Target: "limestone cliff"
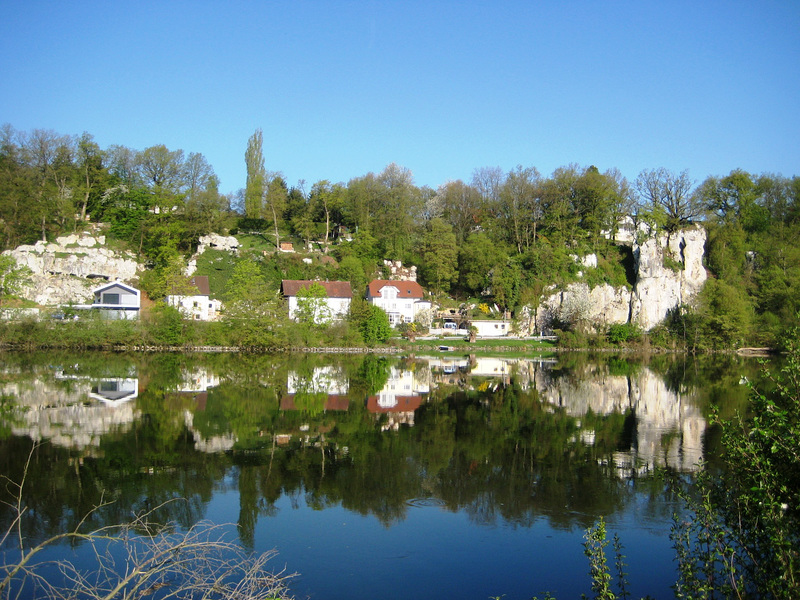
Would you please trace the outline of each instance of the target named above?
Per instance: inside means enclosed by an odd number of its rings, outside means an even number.
[[[707,275],[702,263],[707,232],[702,227],[697,226],[669,234],[665,233],[649,237],[640,243],[633,242],[635,282],[632,288],[613,288],[607,284],[590,289],[586,283],[574,282],[559,291],[552,290],[541,298],[531,324],[533,330],[549,334],[558,322],[582,323],[586,328],[597,331],[611,324],[633,323],[645,330],[649,330],[663,320],[671,309],[691,302],[706,281]]]
[[[27,267],[32,274],[20,295],[41,305],[52,305],[87,302],[91,302],[92,295],[91,290],[104,280],[130,280],[137,277],[141,267],[131,252],[119,253],[105,247],[105,235],[78,234],[60,237],[51,243],[39,241],[34,245],[24,245],[2,253],[14,258],[19,266]]]

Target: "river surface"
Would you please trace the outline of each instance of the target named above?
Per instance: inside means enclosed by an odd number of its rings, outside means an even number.
[[[670,529],[681,504],[664,486],[670,475],[690,480],[700,461],[716,462],[718,431],[708,425],[710,409],[716,405],[724,418],[746,408],[747,388],[739,384],[744,375],[757,383],[761,369],[755,361],[732,357],[655,356],[644,361],[626,356],[574,354],[516,359],[471,357],[447,353],[413,357],[313,355],[282,356],[13,353],[0,354],[0,470],[12,481],[21,481],[26,460],[30,456],[22,499],[27,511],[21,532],[29,545],[72,527],[102,501],[114,501],[93,512],[86,526],[113,525],[158,506],[158,517],[187,529],[201,520],[230,524],[238,542],[252,552],[276,551],[273,568],[296,574],[290,586],[295,597],[323,600],[410,599],[526,599],[549,592],[560,599],[592,593],[583,545],[585,531],[602,517],[623,544],[632,597],[670,598],[676,574]],[[48,555],[92,566],[80,545],[56,548]],[[5,503],[0,509],[0,524],[5,532],[15,513]]]

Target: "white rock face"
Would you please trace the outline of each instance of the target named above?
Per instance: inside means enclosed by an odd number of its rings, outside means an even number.
[[[401,261],[397,260],[396,261],[384,260],[384,264],[388,269],[390,273],[388,279],[399,281],[417,281],[417,267],[413,265],[409,267],[404,267]]]
[[[26,267],[33,273],[28,283],[22,290],[21,296],[42,305],[50,305],[85,302],[91,298],[91,290],[98,285],[97,280],[129,280],[135,278],[140,270],[140,266],[132,253],[120,254],[105,248],[105,236],[77,235],[58,237],[54,243],[38,242],[34,245],[24,245],[12,250],[8,250],[3,253],[14,258],[18,265]]]
[[[198,250],[197,253],[199,254],[203,253],[206,249],[212,249],[228,251],[236,253],[238,250],[240,245],[237,239],[233,236],[225,236],[217,234],[210,234],[199,238]]]
[[[234,236],[225,236],[213,233],[199,238],[197,251],[188,262],[185,274],[189,276],[193,275],[197,269],[197,257],[208,249],[227,251],[237,255],[240,245],[238,241]]]
[[[532,323],[534,329],[544,334],[551,333],[555,322],[579,322],[589,329],[598,331],[612,324],[634,323],[647,331],[662,321],[670,310],[682,304],[690,304],[708,278],[702,263],[707,232],[701,227],[697,226],[670,235],[664,234],[646,239],[641,245],[634,243],[633,248],[636,273],[636,282],[632,291],[624,288],[614,288],[606,284],[590,290],[586,283],[571,283],[562,291],[549,293],[541,298]],[[591,266],[592,259],[581,261],[584,266]],[[665,264],[672,264],[674,269]]]
[[[580,321],[592,329],[598,329],[614,323],[627,323],[630,313],[631,291],[624,288],[615,288],[607,284],[590,289],[586,283],[572,283],[563,291],[552,294],[542,299],[535,315],[535,325],[538,330],[546,334],[551,332],[555,323],[559,321],[564,322]]]
[[[140,267],[132,253],[119,254],[104,247],[106,236],[78,235],[69,235],[57,238],[55,242],[37,242],[33,246],[25,245],[2,253],[15,259],[18,265],[29,268],[32,274],[27,284],[23,287],[21,296],[42,305],[48,305],[91,302],[93,288],[97,287],[98,280],[132,280],[138,275]]]
[[[668,311],[682,304],[689,304],[701,289],[707,278],[706,272],[702,264],[706,234],[704,229],[700,226],[670,235],[663,234],[647,240],[640,246],[634,246],[634,257],[636,265],[637,279],[631,301],[631,321],[646,330],[652,328],[666,317]],[[682,268],[676,271],[665,265],[665,259]]]

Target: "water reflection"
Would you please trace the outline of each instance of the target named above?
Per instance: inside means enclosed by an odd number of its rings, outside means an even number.
[[[618,447],[608,459],[620,476],[642,475],[664,465],[678,471],[691,471],[703,458],[703,436],[707,423],[696,400],[697,390],[677,390],[667,385],[665,377],[640,364],[623,374],[613,374],[604,364],[590,363],[569,369],[559,369],[557,359],[514,359],[442,355],[416,358],[412,361],[381,359],[366,360],[356,371],[343,364],[308,364],[289,369],[273,388],[281,411],[296,411],[314,419],[331,412],[343,412],[363,406],[375,419],[379,431],[398,431],[401,426],[414,427],[416,413],[431,400],[432,392],[471,394],[487,407],[499,390],[512,386],[523,393],[534,394],[544,410],[573,419],[570,441],[594,446],[598,434],[592,423],[600,416],[622,415],[624,425]],[[15,404],[4,420],[12,433],[74,449],[97,447],[105,433],[125,431],[144,414],[136,402],[142,384],[132,363],[123,375],[96,377],[75,363],[66,368],[43,365],[33,369],[26,378],[12,377],[13,365],[6,365],[6,382],[0,385],[0,393]],[[246,395],[253,381],[242,382],[237,374],[197,364],[180,369],[172,386],[158,391],[184,405],[183,420],[200,452],[223,452],[233,450],[240,438],[230,419],[215,419],[213,436],[194,427],[195,415],[207,412],[209,397],[220,392],[228,403],[233,395]],[[259,435],[272,434],[284,444],[298,431],[259,431]],[[368,379],[369,386],[351,386],[351,378]],[[306,441],[313,422],[297,428]],[[259,388],[269,388],[269,382],[259,381]],[[148,376],[146,386],[154,386]]]
[[[741,406],[747,391],[737,383],[743,373],[755,378],[756,366],[719,360],[687,364],[669,356],[646,363],[615,357],[562,356],[557,359],[460,356],[445,352],[430,357],[169,355],[4,355],[0,373],[0,470],[19,482],[32,441],[48,441],[34,450],[24,492],[32,517],[24,523],[25,538],[35,540],[75,526],[83,515],[92,514],[87,526],[118,523],[143,510],[161,506],[156,517],[189,526],[203,517],[236,521],[243,545],[259,549],[259,527],[287,528],[284,537],[269,538],[267,550],[277,544],[293,569],[304,571],[305,546],[292,555],[298,523],[286,513],[341,511],[375,521],[381,528],[364,533],[378,545],[385,531],[418,522],[419,510],[465,516],[463,528],[535,529],[544,520],[549,535],[565,535],[590,525],[600,514],[610,518],[638,511],[631,528],[665,527],[674,508],[654,472],[659,466],[688,473],[713,450],[704,416],[712,402],[728,413]],[[440,518],[413,525],[419,541],[450,537]],[[0,504],[0,527],[14,518],[6,504]],[[349,548],[348,531],[331,544]],[[504,539],[491,551],[502,557]],[[109,498],[115,501],[91,512]]]

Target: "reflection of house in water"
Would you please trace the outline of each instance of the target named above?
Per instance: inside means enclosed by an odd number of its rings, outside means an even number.
[[[35,441],[47,440],[54,445],[81,451],[88,451],[99,446],[101,438],[108,433],[126,431],[141,416],[134,403],[129,401],[137,396],[138,378],[109,378],[98,380],[85,375],[58,370],[52,377],[40,376],[33,380],[22,383],[13,382],[0,386],[0,395],[14,398],[14,406],[7,422],[12,434],[28,437]],[[65,388],[63,383],[69,379],[69,387]]]
[[[138,386],[139,382],[138,378],[105,378],[95,382],[88,396],[110,405],[120,404],[137,398],[138,394]]]
[[[542,366],[557,363],[557,358],[529,358],[511,359],[495,357],[460,356],[451,356],[443,355],[421,359],[426,361],[436,382],[446,384],[460,384],[471,389],[475,386],[468,380],[473,377],[494,380],[499,384],[509,384],[512,374],[517,385],[524,389],[535,386],[537,375],[542,370]]]
[[[555,379],[546,375],[539,378],[537,385],[542,400],[564,409],[569,416],[582,417],[590,411],[598,415],[632,412],[636,422],[634,442],[631,450],[616,452],[613,458],[616,466],[625,474],[650,471],[659,466],[668,466],[680,471],[693,471],[703,457],[702,437],[706,427],[706,421],[690,395],[668,389],[663,379],[649,369],[643,367],[630,375],[610,375],[604,370],[582,372],[577,377]],[[591,444],[593,431],[583,431],[580,438]]]
[[[390,373],[388,381],[380,392],[367,398],[367,408],[372,414],[387,415],[387,420],[382,426],[382,430],[399,429],[400,425],[414,426],[414,413],[423,403],[423,394],[430,393],[430,385],[414,371],[392,367]]]
[[[349,398],[347,394],[349,389],[349,381],[341,367],[329,366],[314,368],[310,375],[302,375],[296,372],[290,372],[287,379],[287,393],[281,398],[280,409],[285,410],[297,410],[303,407],[296,401],[312,397],[319,399],[325,398],[322,408],[327,411],[346,411],[349,407]]]
[[[194,427],[194,413],[205,411],[208,399],[209,390],[220,385],[219,377],[211,373],[202,367],[197,367],[192,370],[183,372],[181,385],[170,396],[183,399],[192,406],[184,411],[184,423],[193,436],[195,450],[206,453],[217,453],[231,450],[237,439],[231,431],[205,438]]]
[[[220,381],[218,376],[208,372],[205,368],[197,367],[190,371],[182,372],[182,383],[179,390],[189,392],[207,392],[208,389],[219,386]]]

